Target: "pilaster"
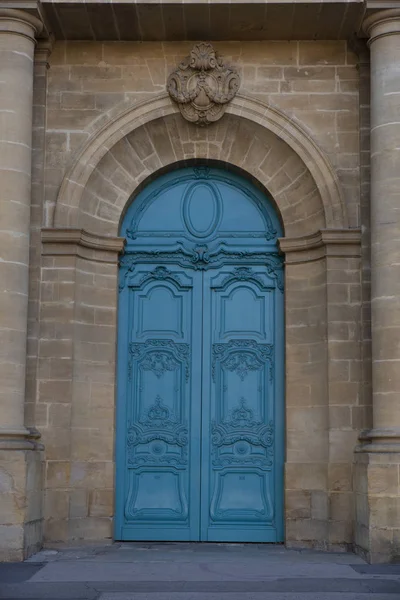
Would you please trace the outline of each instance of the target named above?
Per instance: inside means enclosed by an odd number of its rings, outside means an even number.
[[[46,448],[45,505],[44,541],[61,541],[73,543],[77,539],[98,540],[112,537],[112,524],[114,493],[114,443],[115,369],[118,260],[126,241],[122,238],[97,235],[78,229],[42,229],[42,260],[41,297],[47,299],[41,303],[39,361],[42,366],[38,373],[37,411],[41,418],[41,433]]]
[[[352,474],[353,452],[365,412],[360,393],[361,381],[361,361],[360,330],[361,312],[360,275],[361,235],[358,229],[326,229],[304,237],[280,239],[280,249],[285,253],[286,275],[286,410],[287,420],[286,507],[286,542],[289,547],[306,545],[325,550],[347,550],[353,546],[353,505]]]
[[[400,494],[399,479],[400,455],[400,233],[400,156],[399,151],[400,129],[399,99],[400,93],[400,9],[391,9],[375,13],[368,17],[364,23],[364,29],[369,37],[371,65],[371,311],[373,428],[360,434],[360,443],[356,455],[355,485],[356,497],[356,547],[372,562],[382,562],[398,560],[400,553]]]
[[[38,442],[39,435],[33,427],[26,428],[24,421],[29,270],[29,240],[31,193],[33,74],[35,39],[42,29],[42,22],[29,13],[11,8],[0,8],[0,62],[2,66],[0,90],[0,280],[2,284],[0,295],[0,507],[0,560],[20,560],[40,547],[42,519],[42,477],[41,446]]]

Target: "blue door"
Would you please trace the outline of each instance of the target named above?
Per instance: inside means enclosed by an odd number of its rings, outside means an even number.
[[[118,367],[116,540],[136,540],[276,542],[283,540],[283,263],[277,252],[276,239],[281,234],[279,222],[267,198],[247,181],[224,170],[194,167],[175,171],[148,185],[130,206],[123,223],[122,234],[127,240],[126,250],[120,261],[118,356]]]

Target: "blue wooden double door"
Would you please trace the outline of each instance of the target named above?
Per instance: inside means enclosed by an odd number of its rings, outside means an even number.
[[[282,514],[283,510],[283,282],[282,263],[276,249],[279,223],[268,201],[258,189],[236,175],[204,166],[181,169],[162,177],[145,188],[127,212],[121,233],[127,238],[126,252],[121,259],[119,293],[117,451],[116,540],[134,540],[273,542],[283,540]]]

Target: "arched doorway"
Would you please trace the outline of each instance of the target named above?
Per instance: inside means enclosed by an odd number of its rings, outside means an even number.
[[[284,392],[283,264],[275,242],[281,234],[278,218],[266,196],[246,180],[223,169],[195,166],[170,172],[149,184],[128,208],[120,232],[127,240],[125,253],[121,260],[119,285],[116,519],[115,538],[121,540],[155,540],[276,542],[283,540],[283,448]]]

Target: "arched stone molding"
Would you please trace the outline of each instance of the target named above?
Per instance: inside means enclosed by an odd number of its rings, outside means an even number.
[[[259,101],[241,96],[233,100],[224,119],[213,127],[203,130],[183,121],[176,108],[166,95],[116,114],[111,111],[106,122],[94,130],[89,141],[63,181],[58,196],[53,223],[55,227],[83,227],[95,233],[117,235],[120,218],[130,196],[145,178],[177,162],[193,159],[211,159],[231,164],[248,172],[266,188],[273,197],[282,215],[286,236],[303,235],[324,227],[347,228],[346,208],[338,179],[327,158],[305,131],[284,113]],[[146,156],[137,142],[140,138],[153,146],[154,152]],[[112,191],[100,206],[94,204],[111,184]],[[122,147],[131,154],[135,164],[124,164]],[[237,127],[241,130],[234,142],[232,133]],[[116,170],[124,183],[116,183]],[[291,205],[290,217],[288,211]]]

